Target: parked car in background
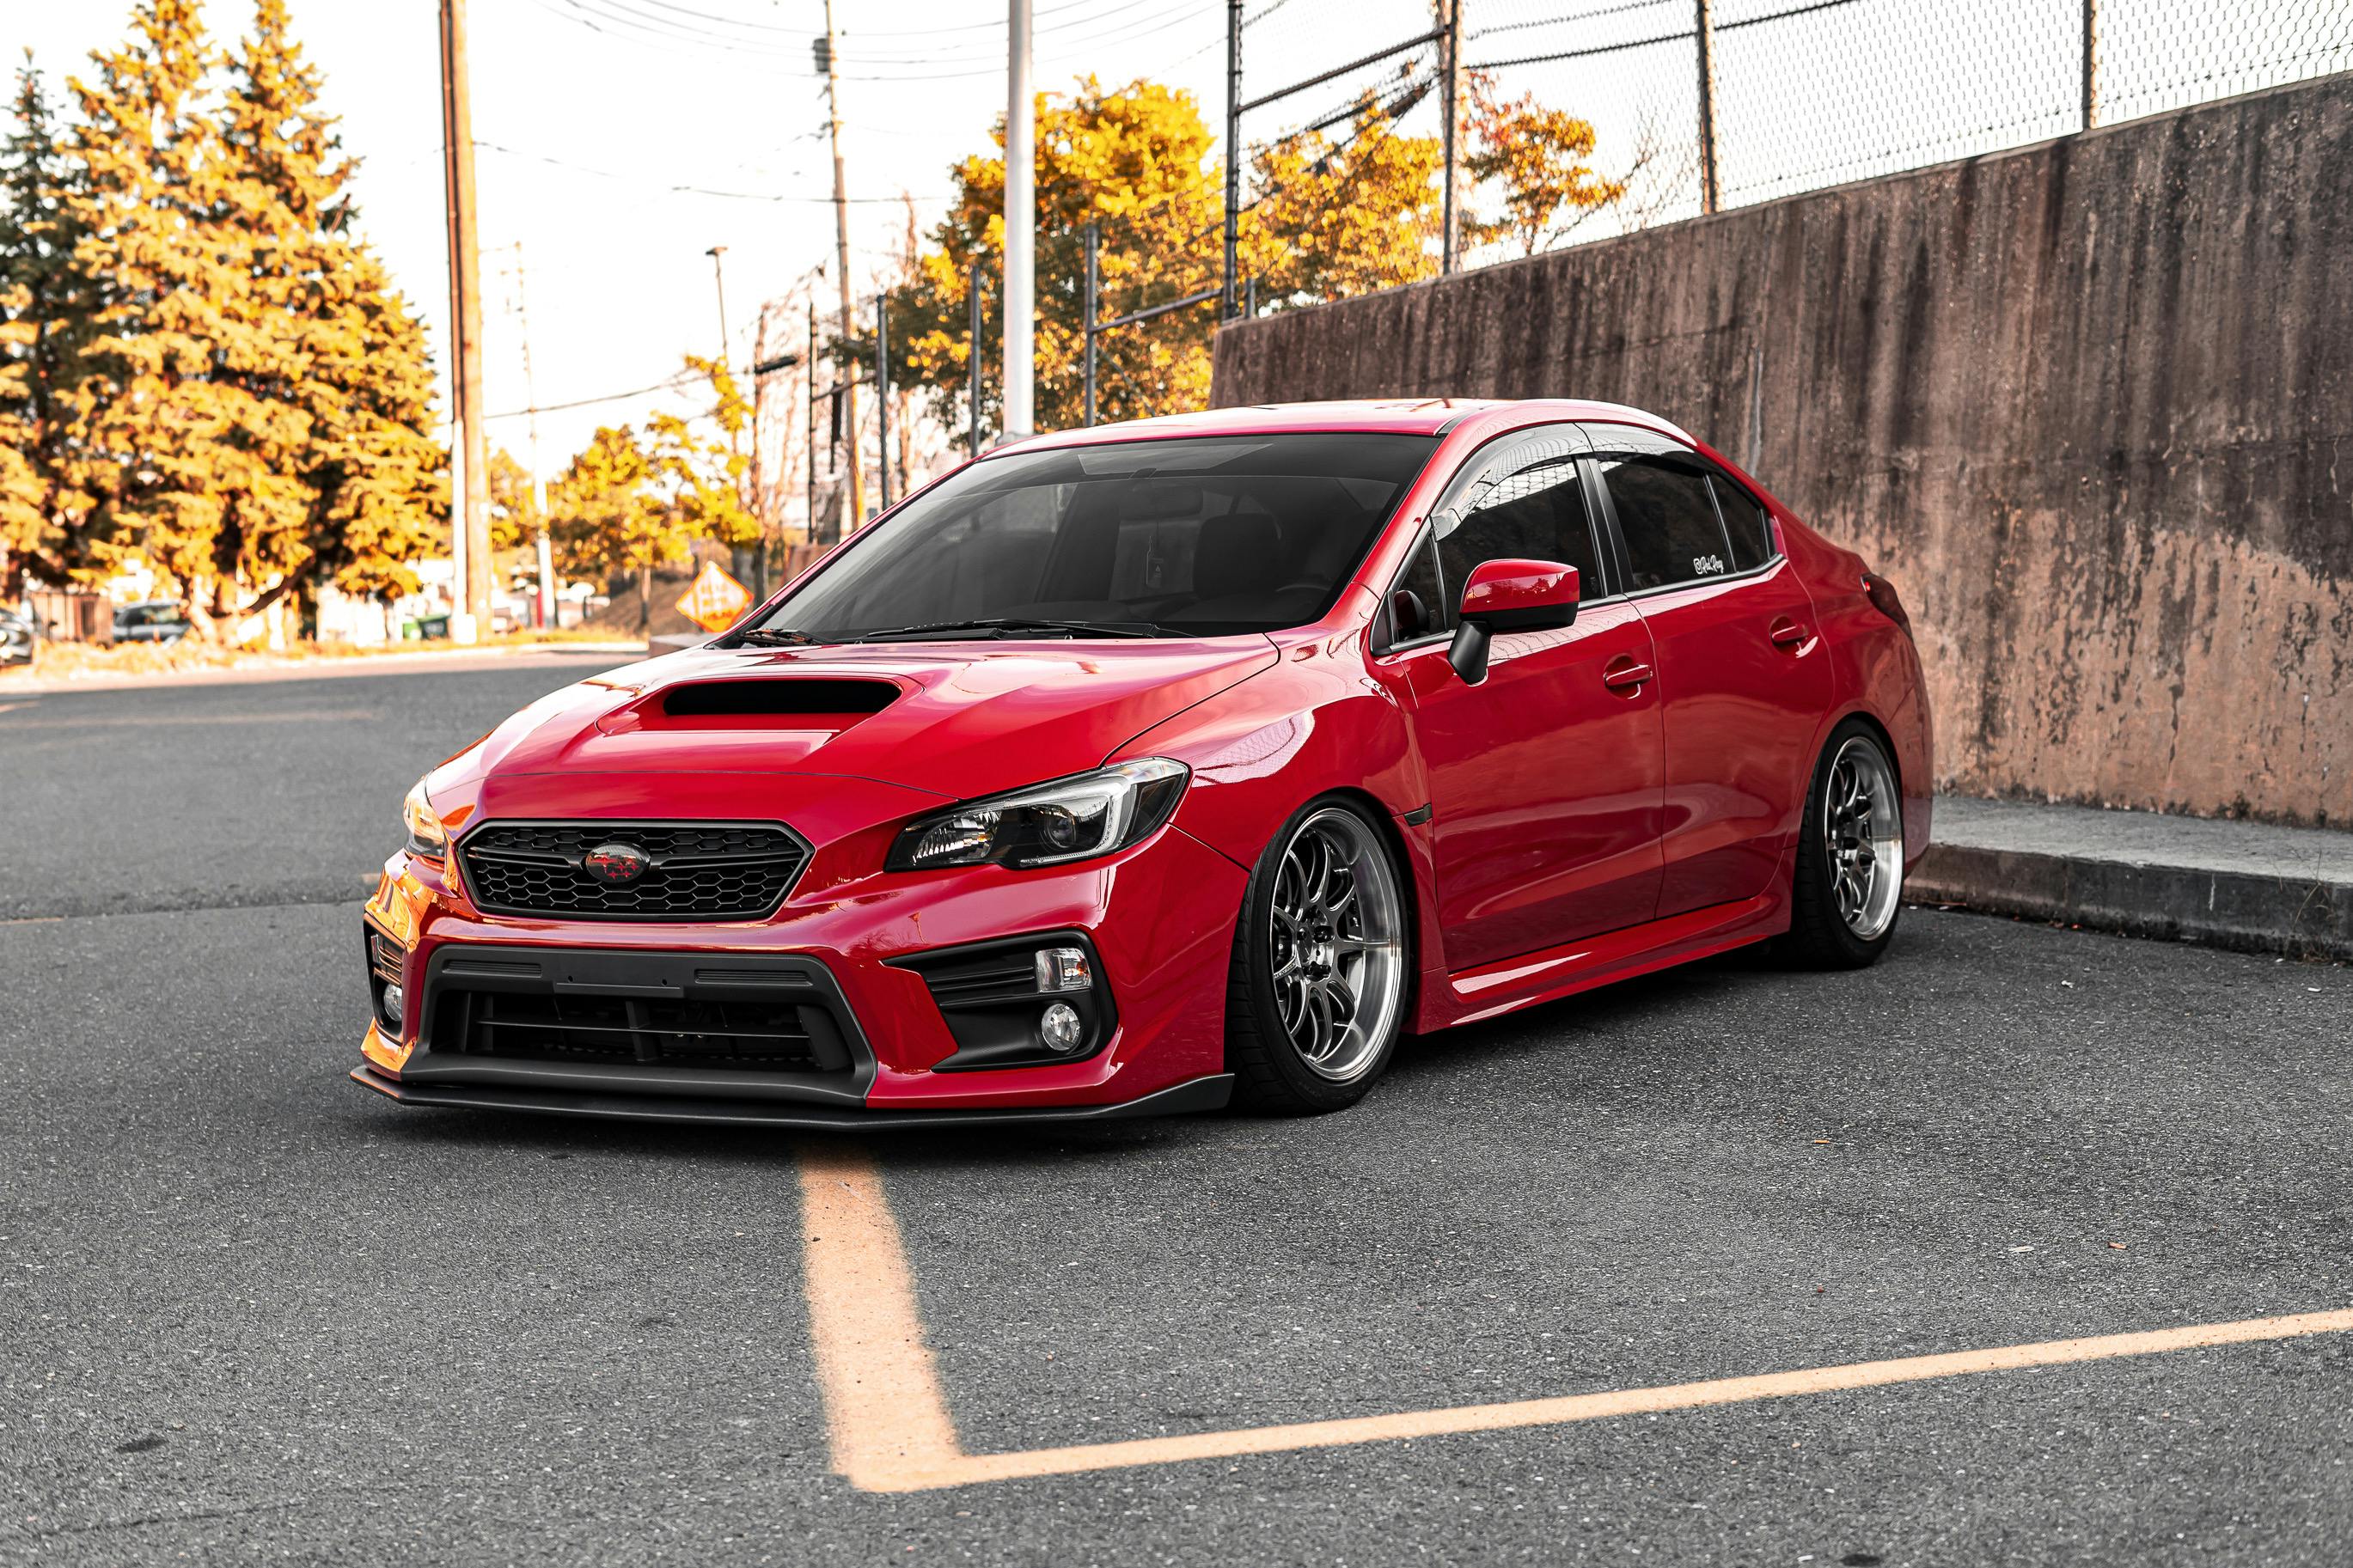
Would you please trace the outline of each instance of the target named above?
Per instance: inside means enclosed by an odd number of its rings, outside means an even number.
[[[32,623],[13,611],[0,606],[0,666],[28,664],[34,657],[36,637]]]
[[[1062,433],[1001,447],[912,496],[708,645],[611,671],[539,700],[421,779],[405,804],[406,837],[364,910],[372,1013],[356,1080],[399,1101],[731,1123],[932,1126],[1243,1106],[1292,1113],[1338,1110],[1364,1094],[1406,1034],[1436,1031],[1767,939],[1796,964],[1859,969],[1882,956],[1899,920],[1904,874],[1929,842],[1930,727],[1919,659],[1894,588],[1710,449],[1660,418],[1612,404],[1451,401],[1235,409]]]
[[[169,601],[151,601],[122,605],[114,612],[114,639],[119,642],[175,643],[190,633],[191,626],[178,604]]]

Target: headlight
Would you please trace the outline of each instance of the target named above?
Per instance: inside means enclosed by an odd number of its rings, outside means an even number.
[[[408,852],[438,859],[447,853],[447,835],[427,793],[424,780],[420,779],[407,794],[403,805],[403,815]]]
[[[1121,763],[1092,772],[1015,792],[972,801],[913,820],[898,836],[887,861],[888,869],[902,871],[988,864],[1034,868],[1111,854],[1140,841],[1166,822],[1181,796],[1189,774],[1185,765],[1166,759],[1150,758]]]

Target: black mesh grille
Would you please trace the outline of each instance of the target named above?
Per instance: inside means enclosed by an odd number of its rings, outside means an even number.
[[[435,1048],[509,1059],[592,1064],[644,1063],[691,1068],[818,1071],[845,1069],[847,1058],[818,1009],[793,1000],[649,999],[596,996],[554,996],[452,991],[441,994]]]
[[[802,841],[781,826],[757,824],[492,823],[470,830],[459,843],[468,884],[479,907],[492,913],[575,918],[744,920],[763,918],[776,910],[809,855]],[[625,845],[648,859],[648,869],[632,882],[614,886],[588,874],[581,863],[593,849]]]

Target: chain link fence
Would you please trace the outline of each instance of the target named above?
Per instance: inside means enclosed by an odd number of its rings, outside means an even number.
[[[1241,14],[1238,105],[1244,205],[1266,199],[1250,176],[1260,155],[1293,138],[1347,138],[1356,108],[1369,100],[1393,110],[1398,134],[1443,136],[1449,44],[1459,35],[1461,72],[1457,126],[1465,127],[1477,101],[1531,104],[1589,122],[1594,177],[1623,191],[1519,238],[1465,242],[1462,263],[1472,265],[2050,137],[2353,68],[2353,0],[1462,0],[1451,29],[1444,0],[1261,0]],[[1495,181],[1462,180],[1461,205],[1474,219],[1502,199]],[[1431,233],[1430,271],[1439,267],[1440,235]],[[1290,80],[1269,80],[1275,61]]]

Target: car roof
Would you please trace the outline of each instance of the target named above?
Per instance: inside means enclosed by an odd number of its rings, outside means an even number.
[[[1657,416],[1626,405],[1589,400],[1558,399],[1506,400],[1438,397],[1320,401],[1226,407],[1055,432],[1008,443],[997,452],[1024,451],[1150,439],[1324,432],[1377,432],[1440,436],[1469,422],[1503,428],[1539,420],[1590,421],[1641,425],[1688,440],[1685,431]]]

